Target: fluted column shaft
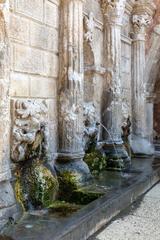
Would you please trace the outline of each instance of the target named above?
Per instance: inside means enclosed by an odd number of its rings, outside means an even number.
[[[83,0],[63,0],[61,8],[61,33],[60,39],[62,39],[60,51],[60,63],[59,100],[59,155],[68,154],[83,154],[82,138],[83,136],[83,89],[84,82],[83,69]]]
[[[144,77],[145,63],[145,42],[146,30],[147,26],[151,23],[151,16],[146,13],[143,4],[142,5],[145,11],[141,11],[134,14],[132,20],[134,33],[133,33],[132,56],[132,139],[131,143],[133,152],[139,154],[152,154],[153,150],[152,146],[150,142],[147,138],[147,114],[146,89],[146,85]]]
[[[146,85],[144,80],[145,58],[145,40],[146,28],[149,23],[150,23],[151,19],[151,17],[146,14],[141,14],[143,15],[134,15],[132,20],[133,22],[134,33],[133,35],[132,56],[132,88],[132,134],[135,136],[144,138],[146,134],[146,107],[145,109],[146,103]]]
[[[61,5],[61,21],[60,38],[62,42],[60,44],[60,68],[59,91],[59,144],[58,157],[55,165],[57,172],[62,177],[64,173],[74,174],[73,175],[76,181],[77,186],[81,185],[85,185],[87,181],[91,178],[91,175],[88,167],[83,160],[84,155],[83,146],[83,135],[84,131],[83,114],[83,99],[84,83],[84,79],[83,52],[83,0],[62,0]]]
[[[116,23],[111,23],[107,21],[104,23],[106,24],[105,33],[105,41],[106,47],[105,45],[106,50],[105,54],[106,58],[106,66],[108,70],[106,81],[107,81],[106,88],[104,88],[106,92],[105,91],[105,96],[107,100],[107,104],[104,106],[103,113],[103,117],[102,117],[104,125],[106,126],[109,132],[109,134],[105,131],[103,131],[103,139],[105,140],[117,142],[121,141],[121,134],[122,114],[122,110],[121,91],[120,70],[121,47],[121,25],[120,25]]]
[[[107,72],[106,77],[104,84],[103,101],[102,114],[102,118],[103,124],[107,127],[108,131],[103,131],[103,140],[107,140],[109,142],[122,143],[121,135],[122,115],[122,106],[121,91],[122,91],[120,75],[121,59],[121,33],[122,17],[124,12],[125,6],[125,0],[113,1],[102,0],[102,6],[104,14],[104,43],[105,47],[104,62]]]
[[[106,0],[102,0],[102,8],[104,16],[104,65],[106,69],[106,75],[104,81],[103,93],[102,100],[102,121],[103,125],[102,136],[102,141],[100,144],[107,158],[107,167],[110,169],[117,169],[119,170],[128,168],[130,165],[130,159],[126,150],[123,144],[122,137],[121,138],[122,130],[121,131],[122,123],[122,89],[120,72],[121,66],[121,29],[126,0],[112,0],[114,1]]]

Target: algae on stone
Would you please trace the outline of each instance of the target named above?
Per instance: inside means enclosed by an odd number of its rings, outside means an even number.
[[[61,214],[63,216],[67,216],[65,215],[71,214],[79,210],[79,208],[80,210],[82,206],[80,205],[78,205],[74,203],[70,203],[63,201],[57,201],[53,202],[49,207],[48,206],[49,212],[53,212],[53,213],[55,212]]]
[[[44,166],[42,162],[38,160],[35,160],[30,162],[30,164],[26,164],[26,165],[21,171],[22,178],[21,179],[21,186],[24,197],[23,201],[24,201],[25,210],[26,209],[28,209],[32,207],[37,208],[44,208],[49,206],[56,198],[57,191],[59,186],[57,178],[54,176],[48,168]]]
[[[74,203],[79,204],[85,205],[88,204],[93,201],[104,195],[104,193],[97,191],[95,191],[83,188],[81,188],[76,190],[75,190],[72,195],[72,200],[73,198]]]
[[[59,199],[62,200],[67,201],[71,201],[69,200],[73,197],[72,196],[73,191],[77,189],[78,187],[77,176],[75,174],[68,171],[65,171],[58,176],[59,186]]]
[[[102,155],[99,150],[95,149],[92,149],[92,151],[86,153],[84,159],[84,160],[87,164],[89,166],[90,170],[93,173],[91,174],[97,175],[102,171],[106,169],[107,165],[107,158]]]

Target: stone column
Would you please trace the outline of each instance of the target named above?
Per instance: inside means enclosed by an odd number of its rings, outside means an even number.
[[[103,104],[102,109],[102,120],[103,124],[106,128],[106,131],[103,127],[102,135],[102,139],[106,144],[106,152],[112,162],[115,158],[115,160],[112,165],[118,168],[124,168],[128,165],[130,161],[126,152],[123,147],[123,142],[121,137],[122,115],[122,106],[121,91],[122,91],[120,75],[121,59],[121,33],[122,19],[125,7],[125,0],[113,1],[106,0],[102,0],[102,8],[104,15],[104,49],[105,53],[104,58],[104,64],[106,68],[107,72],[104,84],[103,98],[102,100]]]
[[[151,23],[151,16],[145,12],[145,9],[143,5],[143,10],[139,8],[137,12],[132,16],[133,28],[134,32],[133,35],[132,58],[132,148],[134,153],[139,154],[148,154],[152,152],[151,146],[147,140],[146,117],[146,84],[144,79],[145,59],[145,40],[146,30],[147,26]]]
[[[83,134],[84,130],[83,115],[83,97],[84,77],[83,54],[83,4],[84,0],[61,0],[61,22],[60,37],[61,41],[60,52],[60,68],[59,91],[59,147],[58,158],[56,162],[56,166],[57,172],[61,174],[66,171],[74,174],[78,184],[84,184],[91,176],[87,165],[82,160],[84,156],[83,145]]]
[[[9,92],[9,88],[10,84],[9,79],[10,68],[9,57],[9,41],[7,33],[8,33],[9,17],[9,5],[8,1],[0,1],[0,57],[0,113],[0,230],[8,221],[11,217],[14,219],[17,209],[15,203],[15,199],[13,190],[10,182],[11,178],[11,172],[9,159],[10,159],[10,125]]]
[[[146,101],[146,126],[147,130],[146,133],[146,137],[151,144],[153,144],[153,139],[154,141],[153,137],[154,135],[153,131],[154,127],[154,121],[153,123],[154,119],[153,117],[154,115],[154,96],[147,96]]]

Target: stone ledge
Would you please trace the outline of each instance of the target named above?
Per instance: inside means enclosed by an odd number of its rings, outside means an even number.
[[[23,220],[14,228],[8,229],[7,232],[14,240],[30,239],[35,240],[41,239],[42,240],[85,240],[87,239],[110,221],[114,217],[116,216],[134,202],[138,198],[147,191],[155,184],[160,180],[160,166],[159,168],[160,159],[156,159],[154,163],[154,168],[152,168],[153,159],[140,159],[135,161],[133,170],[124,174],[133,174],[132,178],[123,183],[121,187],[113,188],[113,190],[97,200],[91,203],[76,213],[66,219],[62,219],[42,217],[38,217],[38,216],[34,218],[30,216]],[[33,226],[29,229],[25,226]],[[45,228],[48,231],[44,231]]]
[[[117,191],[109,200],[107,196],[105,196],[101,199],[99,199],[92,203],[85,209],[89,212],[83,214],[73,221],[74,224],[70,226],[69,229],[66,225],[66,230],[63,231],[60,236],[53,238],[53,240],[83,240],[87,239],[91,236],[110,221],[122,211],[130,205],[139,197],[150,189],[154,185],[160,180],[160,168],[151,174],[152,175],[144,176],[141,179],[131,186],[123,191]]]

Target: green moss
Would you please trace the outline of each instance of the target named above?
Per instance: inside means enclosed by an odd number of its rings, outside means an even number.
[[[63,201],[56,201],[54,202],[48,207],[49,211],[54,213],[54,212],[58,213],[63,216],[65,216],[69,214],[73,214],[71,213],[78,211],[82,206],[72,203],[70,203]]]
[[[125,165],[124,164],[124,160],[122,159],[109,159],[107,166],[107,169],[116,170],[120,171],[124,169]]]
[[[35,208],[42,208],[47,207],[55,200],[59,185],[58,182],[57,178],[53,176],[50,170],[43,165],[41,161],[35,160],[37,161],[33,161],[29,164],[24,166],[21,170],[21,179],[19,189],[21,189],[22,194],[16,194],[24,197],[21,197],[25,209],[28,209],[31,205]]]
[[[83,188],[79,186],[78,187],[77,179],[77,175],[74,174],[67,171],[66,171],[60,176],[59,177],[60,190],[59,195],[59,200],[64,201],[71,203],[80,204],[84,205],[89,203],[95,200],[101,196],[104,194],[98,191],[90,190],[87,188]]]
[[[19,170],[17,170],[15,174],[16,176],[15,188],[14,186],[15,190],[15,192],[16,198],[18,202],[21,206],[24,211],[25,209],[24,202],[25,202],[23,194],[23,192],[21,180],[21,175]]]
[[[72,196],[73,191],[77,189],[78,187],[77,175],[68,171],[64,171],[64,172],[60,174],[58,178],[59,184],[59,199],[62,200],[67,201],[71,201],[69,200],[73,197]]]
[[[94,149],[92,149],[92,152],[89,152],[85,154],[84,160],[87,164],[89,166],[90,170],[93,173],[91,174],[97,175],[102,171],[106,169],[107,165],[107,158],[102,155],[98,150]]]
[[[80,188],[82,189],[78,189],[73,192],[72,197],[72,201],[74,201],[74,203],[79,204],[85,205],[88,204],[93,201],[104,195],[104,193],[96,191],[84,189],[85,188]]]

